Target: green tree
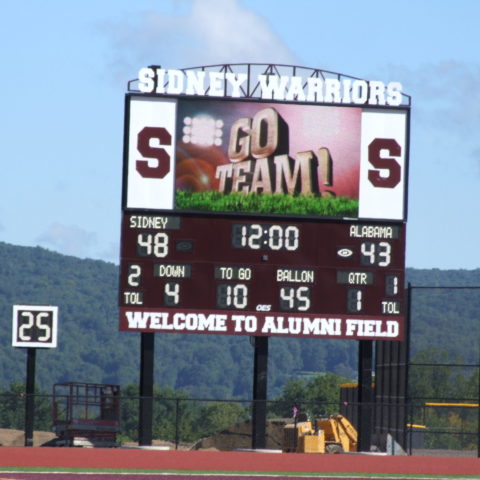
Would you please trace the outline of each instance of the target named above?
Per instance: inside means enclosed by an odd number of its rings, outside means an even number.
[[[10,389],[4,390],[0,393],[0,426],[3,428],[22,429],[24,427],[25,419],[25,385],[18,383],[11,383]]]
[[[25,406],[26,400],[25,389],[25,385],[20,383],[12,383],[9,389],[0,391],[0,428],[18,429],[23,430],[25,426]],[[52,424],[50,396],[41,392],[35,386],[34,409],[34,430],[50,431]]]
[[[458,386],[461,385],[463,390],[468,389],[465,385],[465,381],[461,370],[452,366],[456,363],[460,363],[456,359],[452,359],[450,353],[446,350],[433,347],[423,349],[416,354],[412,360],[409,375],[409,384],[410,398],[414,400],[417,399],[442,400],[455,398],[460,399]]]
[[[192,441],[195,437],[195,433],[191,430],[194,424],[195,410],[193,405],[184,392],[174,390],[170,387],[160,388],[154,385],[153,394],[152,438],[172,441],[177,439],[181,441]],[[121,427],[122,431],[121,440],[138,441],[139,404],[140,400],[138,386],[134,385],[128,385],[122,389],[121,412]]]
[[[304,412],[311,418],[317,418],[337,413],[339,408],[340,390],[341,384],[352,381],[330,372],[325,373],[317,376],[310,381],[300,380],[295,380],[287,382],[284,388],[283,393],[277,400],[273,408],[273,413],[286,417],[292,417],[293,406],[297,408],[299,412]]]
[[[249,414],[247,408],[236,402],[212,402],[200,408],[198,421],[195,429],[197,438],[210,436],[220,432],[231,425],[244,421],[248,418]]]
[[[452,359],[452,355],[446,350],[435,348],[427,348],[418,352],[413,359],[409,377],[410,398],[413,404],[413,423],[425,425],[426,429],[426,445],[430,448],[457,449],[474,449],[476,445],[475,438],[475,433],[478,428],[478,412],[476,408],[469,407],[467,403],[478,403],[478,374],[476,369],[469,374],[461,367],[454,367],[455,363],[459,364],[458,359]]]

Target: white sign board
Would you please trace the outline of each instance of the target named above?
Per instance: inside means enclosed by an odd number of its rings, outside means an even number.
[[[12,332],[12,347],[37,348],[57,348],[58,318],[58,306],[53,306],[13,305]]]

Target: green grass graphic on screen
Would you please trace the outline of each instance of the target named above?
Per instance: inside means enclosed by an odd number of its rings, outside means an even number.
[[[358,199],[350,199],[346,197],[334,197],[330,198],[304,195],[294,196],[283,194],[254,194],[232,193],[226,195],[215,191],[203,192],[195,192],[176,190],[176,208],[184,210],[222,212],[237,212],[271,214],[306,215],[340,217],[358,217]]]

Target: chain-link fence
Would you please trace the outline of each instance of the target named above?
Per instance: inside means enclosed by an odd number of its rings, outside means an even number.
[[[412,431],[409,446],[410,451],[416,447],[431,453],[447,451],[453,453],[461,452],[474,454],[480,456],[480,287],[476,286],[451,287],[441,286],[409,286],[410,319],[408,381],[408,402],[410,406],[410,423]]]
[[[389,368],[381,374],[386,377],[407,378],[405,389],[395,386],[395,382],[382,380],[383,388],[368,411],[380,418],[383,430],[376,436],[374,419],[372,444],[381,450],[397,454],[404,450],[407,454],[480,456],[480,287],[409,287],[410,321],[410,340],[406,356],[385,355]],[[154,444],[177,449],[197,448],[227,450],[252,447],[252,400],[199,399],[179,397],[162,398],[157,396],[150,399],[152,414],[152,440]],[[138,443],[139,427],[139,415],[141,400],[138,396],[121,393],[118,397],[118,422],[112,424],[97,405],[82,416],[80,407],[76,424],[67,419],[64,431],[72,432],[68,440],[71,444],[76,433],[87,441],[98,441],[102,432],[114,431],[116,445],[134,445]],[[300,398],[293,402],[269,401],[265,403],[267,423],[265,427],[267,448],[281,449],[285,425],[292,422],[295,413],[303,413],[311,420],[342,413],[356,425],[359,406],[354,400],[344,401],[339,397],[339,403],[307,402]],[[24,445],[26,398],[23,385],[16,384],[14,388],[0,395],[0,445]],[[34,396],[34,444],[47,444],[59,437],[51,429],[61,411],[59,399],[47,394]],[[401,443],[402,450],[393,448],[395,442]],[[394,387],[393,396],[389,391]]]
[[[409,445],[409,452],[421,450],[432,453],[443,451],[459,454],[461,452],[466,455],[477,456],[479,445],[479,424],[478,403],[470,403],[426,402],[422,404],[410,405],[412,423],[409,424],[411,432]]]

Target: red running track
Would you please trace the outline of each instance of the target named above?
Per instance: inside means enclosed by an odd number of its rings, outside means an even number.
[[[176,471],[240,472],[327,473],[355,474],[404,475],[447,476],[473,476],[480,479],[480,458],[470,458],[359,455],[351,454],[336,455],[244,452],[192,451],[163,451],[132,449],[102,449],[35,447],[0,447],[0,472],[11,468],[42,467],[48,469],[57,468],[143,470]],[[1,477],[8,477],[5,473]]]

